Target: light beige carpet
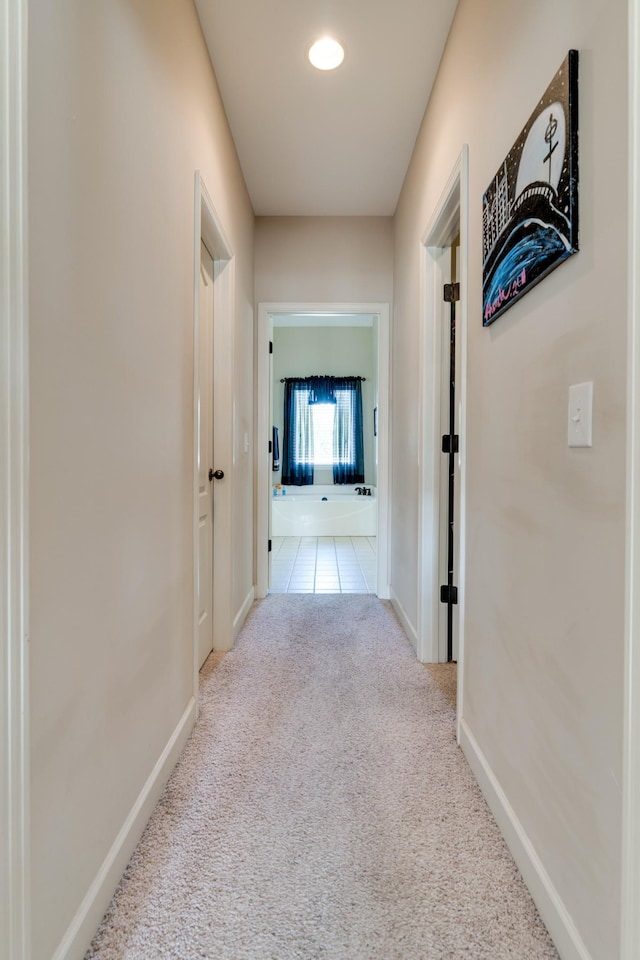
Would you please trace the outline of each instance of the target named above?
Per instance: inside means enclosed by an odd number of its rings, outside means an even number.
[[[216,668],[203,670],[200,719],[124,877],[87,956],[93,960],[516,960],[558,960],[553,946],[455,740],[454,709],[416,658],[389,605],[368,595],[281,595],[273,595],[255,606],[235,647]]]
[[[438,688],[445,697],[447,701],[455,712],[457,699],[457,663],[451,661],[450,663],[428,664],[423,665]]]

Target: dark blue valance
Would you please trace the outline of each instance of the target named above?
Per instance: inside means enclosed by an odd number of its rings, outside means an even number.
[[[334,393],[334,378],[330,376],[318,376],[308,378],[307,384],[309,389],[309,404],[324,403],[328,403],[335,404],[336,401]]]

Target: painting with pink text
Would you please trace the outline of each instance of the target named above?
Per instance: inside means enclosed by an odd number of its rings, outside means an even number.
[[[579,249],[578,236],[578,52],[571,49],[483,196],[483,325],[488,326],[532,287]]]

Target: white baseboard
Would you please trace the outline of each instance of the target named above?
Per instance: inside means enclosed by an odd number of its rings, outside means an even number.
[[[233,639],[234,643],[255,600],[255,588],[252,586],[239,612],[237,613],[233,623]]]
[[[180,720],[137,799],[55,953],[52,960],[82,960],[97,928],[101,922],[115,890],[167,781],[186,743],[196,719],[196,698],[191,698]]]
[[[572,919],[530,840],[464,718],[460,722],[460,745],[520,871],[542,918],[549,931],[562,960],[593,960]]]
[[[410,642],[417,654],[418,646],[418,640],[417,629],[410,621],[401,603],[392,588],[390,588],[390,600],[394,610]]]

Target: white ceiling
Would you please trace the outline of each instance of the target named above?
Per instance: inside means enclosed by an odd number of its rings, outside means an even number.
[[[393,214],[458,0],[216,0],[195,1],[250,195],[256,215],[389,215]],[[305,55],[312,41],[329,32],[346,45],[345,62],[336,71],[324,73],[312,68]]]

